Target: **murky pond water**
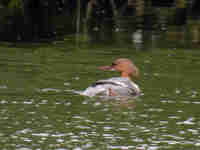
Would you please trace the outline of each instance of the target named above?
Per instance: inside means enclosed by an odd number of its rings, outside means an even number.
[[[90,44],[82,42],[76,44],[73,38],[67,37],[65,41],[57,44],[41,44],[35,45],[21,44],[13,47],[1,46],[0,51],[0,72],[1,76],[0,83],[0,150],[7,150],[13,149],[22,150],[102,150],[106,149],[111,150],[133,149],[142,150],[173,150],[200,149],[200,95],[199,80],[200,72],[199,68],[200,62],[200,50],[188,48],[182,49],[177,49],[174,45],[169,48],[161,48],[143,47],[144,51],[131,44]],[[110,64],[113,59],[121,57],[127,57],[134,61],[140,70],[140,78],[137,82],[141,88],[143,93],[140,97],[126,101],[106,101],[99,98],[91,98],[80,96],[69,91],[73,89],[78,90],[83,90],[91,83],[97,80],[119,75],[113,72],[104,72],[97,70],[97,66]]]

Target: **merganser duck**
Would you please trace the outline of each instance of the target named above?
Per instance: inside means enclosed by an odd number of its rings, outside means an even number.
[[[115,77],[104,80],[101,80],[97,81],[90,86],[85,90],[79,93],[79,94],[91,97],[99,95],[102,96],[110,96],[129,97],[136,96],[140,95],[140,90],[137,84],[135,84],[132,80],[131,82],[131,77],[135,77],[138,78],[139,74],[139,72],[137,68],[132,62],[132,61],[126,58],[120,58],[113,61],[112,65],[108,66],[103,66],[99,67],[100,70],[107,71],[105,70],[114,71],[119,71],[120,73],[120,77]]]

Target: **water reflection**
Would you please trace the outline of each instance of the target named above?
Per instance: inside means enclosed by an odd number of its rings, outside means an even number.
[[[199,48],[199,25],[198,21],[193,21],[190,17],[188,20],[188,24],[184,23],[178,24],[174,23],[170,23],[169,19],[166,14],[162,14],[158,16],[156,15],[161,13],[160,8],[157,11],[156,8],[154,13],[158,18],[152,18],[152,16],[144,17],[144,23],[138,23],[137,20],[143,20],[143,18],[138,18],[134,16],[132,17],[123,17],[119,19],[113,24],[111,19],[102,20],[101,27],[94,26],[93,28],[89,27],[87,37],[88,35],[88,41],[92,43],[92,44],[97,43],[106,43],[110,44],[112,43],[123,44],[132,43],[134,48],[138,50],[143,50],[160,47],[177,48],[177,47],[182,48]],[[171,10],[166,7],[165,13]],[[147,18],[150,20],[146,20]],[[148,24],[151,23],[153,24]]]

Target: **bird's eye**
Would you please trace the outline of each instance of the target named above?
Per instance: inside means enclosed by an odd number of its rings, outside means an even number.
[[[112,63],[112,66],[118,65],[116,63]]]

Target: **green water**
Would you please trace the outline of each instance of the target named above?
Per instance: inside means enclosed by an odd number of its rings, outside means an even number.
[[[180,49],[173,47],[163,45],[162,48],[145,46],[141,50],[131,43],[127,44],[122,43],[108,44],[89,43],[84,41],[78,42],[73,37],[66,37],[65,41],[48,44],[33,44],[1,45],[0,50],[0,148],[2,150],[111,150],[123,150],[127,149],[136,150],[196,150],[200,148],[200,111],[199,80],[200,72],[199,68],[200,62],[200,52],[198,49],[184,48]],[[118,76],[118,74],[113,72],[104,72],[97,70],[98,66],[110,64],[114,58],[124,57],[132,59],[140,70],[140,78],[137,82],[141,88],[143,94],[138,98],[126,101],[106,101],[99,98],[90,98],[77,95],[68,90],[83,90],[93,82],[99,79],[104,79],[109,77]]]

